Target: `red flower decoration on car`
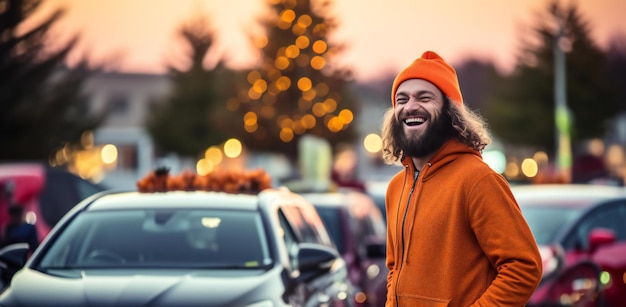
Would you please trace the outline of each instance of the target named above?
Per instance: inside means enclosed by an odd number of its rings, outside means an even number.
[[[237,193],[256,194],[263,190],[271,187],[271,178],[265,170],[261,169],[242,171],[214,171],[206,175],[199,175],[187,169],[178,175],[171,175],[168,168],[160,168],[151,172],[136,182],[138,191],[146,193],[174,191],[191,191],[195,190],[212,191],[216,191],[230,193]]]

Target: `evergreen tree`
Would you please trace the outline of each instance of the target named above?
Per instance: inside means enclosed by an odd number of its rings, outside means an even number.
[[[226,92],[235,75],[224,67],[221,61],[212,69],[206,68],[204,62],[214,42],[214,31],[210,28],[210,23],[205,17],[198,17],[191,22],[183,25],[180,29],[180,35],[190,47],[190,67],[186,70],[179,70],[173,66],[169,67],[172,84],[172,91],[170,95],[156,104],[153,114],[148,118],[147,127],[157,147],[159,154],[175,153],[185,157],[199,157],[208,147],[221,143],[229,136],[228,127],[232,120],[228,118],[230,113],[225,108]]]
[[[490,108],[490,101],[497,95],[495,91],[497,91],[502,88],[506,77],[498,71],[494,63],[477,59],[469,58],[460,64],[456,69],[463,96],[464,104],[468,107],[475,110],[484,115]]]
[[[87,100],[81,92],[83,83],[91,72],[84,59],[76,68],[67,69],[64,64],[67,56],[78,39],[72,40],[57,51],[52,51],[46,48],[46,40],[50,38],[47,30],[62,16],[63,11],[59,9],[38,24],[25,31],[18,29],[36,10],[40,6],[41,0],[6,0],[0,2],[0,88],[0,142],[2,146],[0,153],[0,160],[46,160],[59,149],[65,146],[80,148],[80,137],[86,131],[95,129],[102,122],[102,116],[90,115]]]
[[[297,157],[298,140],[304,135],[310,134],[327,140],[333,145],[343,142],[351,142],[355,136],[353,120],[357,113],[355,96],[350,92],[349,81],[351,74],[348,70],[333,66],[332,59],[341,52],[343,46],[329,41],[329,37],[337,26],[336,20],[330,16],[331,2],[326,0],[268,0],[270,12],[262,21],[266,36],[256,38],[256,42],[262,42],[260,46],[260,65],[247,73],[248,88],[238,99],[238,110],[243,118],[243,127],[246,133],[241,137],[247,147],[253,150],[283,153],[293,160]]]
[[[616,96],[616,85],[609,76],[606,54],[590,39],[589,26],[584,20],[575,4],[568,6],[562,6],[555,0],[548,5],[547,16],[538,16],[538,26],[533,29],[539,44],[532,44],[530,39],[524,45],[529,47],[522,49],[516,68],[502,97],[492,104],[488,118],[494,129],[502,138],[511,143],[522,145],[535,145],[549,152],[555,149],[554,44],[559,32],[558,21],[562,21],[564,36],[558,41],[566,52],[566,101],[572,117],[572,139],[574,143],[587,138],[600,137],[604,134],[608,123],[618,109],[618,102]]]

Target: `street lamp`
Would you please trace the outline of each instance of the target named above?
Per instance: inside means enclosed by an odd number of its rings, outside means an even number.
[[[556,160],[556,170],[558,177],[567,182],[571,182],[572,162],[571,140],[570,131],[571,124],[570,113],[567,107],[566,96],[566,70],[565,55],[562,46],[562,42],[564,38],[565,27],[563,19],[558,13],[556,17],[558,26],[557,33],[554,39],[554,61],[555,81],[554,90],[555,104]]]

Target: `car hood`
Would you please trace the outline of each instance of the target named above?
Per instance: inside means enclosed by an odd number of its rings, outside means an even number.
[[[24,269],[15,275],[9,288],[0,297],[0,306],[80,306],[207,306],[240,306],[272,298],[279,298],[284,291],[280,278],[280,268],[275,268],[268,271],[256,270],[227,270],[191,271],[165,270],[127,273],[122,270],[97,270],[71,271],[78,274],[51,275],[28,269]]]

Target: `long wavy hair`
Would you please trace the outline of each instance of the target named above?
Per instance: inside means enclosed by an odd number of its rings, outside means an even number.
[[[444,96],[444,111],[448,114],[451,119],[451,124],[456,132],[455,136],[458,140],[481,153],[487,145],[491,143],[491,134],[488,126],[485,120],[476,112],[471,110],[464,106],[459,106],[451,102],[449,98]],[[383,160],[388,164],[399,164],[404,156],[403,151],[399,148],[400,141],[394,136],[393,129],[393,122],[396,120],[393,106],[386,111],[382,125],[382,142]]]

